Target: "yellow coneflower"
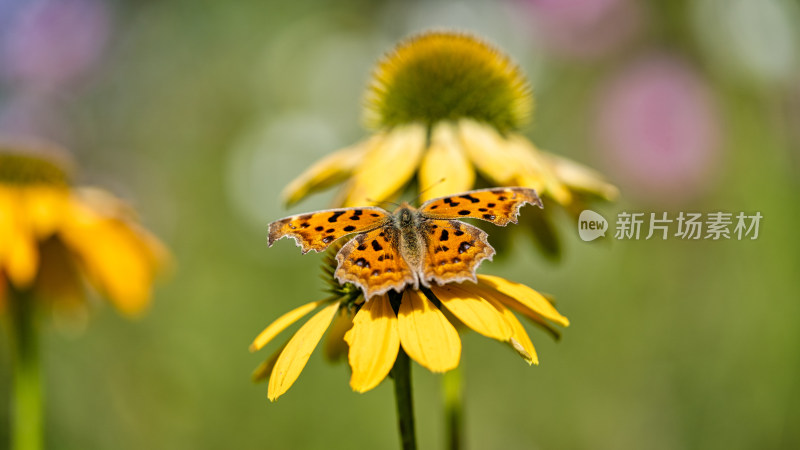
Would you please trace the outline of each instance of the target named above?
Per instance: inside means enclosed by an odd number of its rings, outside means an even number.
[[[117,309],[127,315],[137,314],[147,306],[154,277],[166,262],[167,252],[161,243],[138,224],[131,209],[111,195],[98,189],[72,187],[63,168],[38,152],[52,153],[58,150],[40,145],[23,148],[0,144],[0,318],[8,325],[13,369],[11,449],[37,449],[43,446],[41,375],[38,360],[36,312],[44,305],[60,306],[80,304],[85,297],[84,280],[112,302]]]
[[[423,200],[472,189],[476,183],[476,171],[489,185],[530,187],[568,207],[578,195],[588,194],[611,200],[617,195],[617,189],[603,180],[599,174],[575,162],[541,151],[519,132],[531,114],[533,101],[529,85],[519,67],[498,49],[469,34],[452,32],[427,32],[405,40],[379,62],[367,92],[367,122],[376,131],[372,136],[350,147],[331,154],[313,165],[288,185],[282,196],[288,204],[295,203],[310,193],[346,181],[336,205],[359,206],[391,199],[403,191],[416,176]]]
[[[112,302],[117,309],[128,315],[139,313],[147,306],[154,278],[167,260],[166,248],[151,234],[139,225],[131,208],[110,194],[95,188],[77,188],[70,186],[66,174],[56,164],[38,157],[0,149],[0,303],[6,303],[9,291],[23,292],[27,291],[48,302],[72,302],[82,299],[84,279]]]
[[[463,324],[474,331],[507,344],[529,364],[539,364],[536,351],[527,333],[514,311],[551,330],[550,322],[568,327],[569,322],[544,296],[527,286],[495,276],[478,275],[478,282],[453,283],[421,290],[406,289],[402,294],[391,293],[377,296],[365,302],[360,290],[349,284],[342,286],[332,280],[331,298],[305,304],[281,316],[261,332],[251,344],[251,352],[263,348],[283,331],[312,312],[318,310],[295,334],[255,371],[254,380],[269,379],[268,398],[275,400],[289,389],[296,380],[325,332],[334,320],[345,324],[336,326],[347,330],[344,339],[348,347],[348,361],[352,372],[350,385],[356,392],[365,392],[375,387],[389,374],[401,349],[420,365],[434,372],[445,372],[458,367],[461,351],[461,340],[454,324]],[[334,260],[329,257],[326,271],[332,276]],[[448,317],[456,318],[454,323]]]

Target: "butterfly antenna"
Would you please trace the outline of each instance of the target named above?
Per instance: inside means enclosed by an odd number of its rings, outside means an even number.
[[[401,206],[397,203],[385,200],[381,201],[376,200],[368,198],[366,198],[367,201],[373,203],[377,205],[385,204],[392,205],[396,207],[397,207]]]
[[[424,193],[430,190],[445,181],[444,177],[439,180],[428,186],[419,192],[417,196],[414,200],[413,203],[417,203],[418,201]]]

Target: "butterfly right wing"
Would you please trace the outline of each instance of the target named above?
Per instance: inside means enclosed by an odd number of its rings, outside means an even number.
[[[422,235],[426,243],[425,259],[422,269],[422,283],[427,286],[430,279],[440,286],[447,283],[469,281],[477,282],[476,270],[484,259],[491,260],[496,251],[488,242],[488,234],[477,227],[455,220],[430,220],[425,223]]]
[[[488,221],[503,227],[509,223],[516,223],[520,208],[527,203],[542,207],[541,201],[534,189],[519,187],[498,187],[492,188],[475,190],[430,200],[421,205],[419,211],[425,217],[435,219],[454,219],[473,218]]]
[[[326,210],[292,216],[273,222],[269,225],[268,245],[272,246],[275,241],[287,236],[293,238],[302,249],[303,255],[311,250],[319,252],[325,249],[338,239],[347,235],[372,230],[385,224],[391,215],[386,211],[376,207],[361,207],[359,208],[347,208]]]
[[[341,283],[351,283],[357,286],[363,291],[365,299],[394,290],[399,293],[408,285],[418,289],[418,277],[403,258],[399,250],[399,231],[391,226],[385,226],[374,230],[360,234],[343,246],[336,256],[338,264],[335,274],[336,279]]]

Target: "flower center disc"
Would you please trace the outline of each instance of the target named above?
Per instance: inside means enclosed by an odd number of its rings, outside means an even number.
[[[438,32],[419,35],[400,44],[378,64],[368,91],[368,122],[379,128],[414,122],[419,122],[431,125],[439,121],[467,117],[488,123],[501,131],[518,128],[529,117],[532,107],[532,99],[528,83],[517,66],[505,55],[481,40],[467,34]]]
[[[42,184],[61,186],[65,186],[69,183],[67,175],[60,167],[54,163],[42,158],[16,153],[8,153],[0,148],[0,183],[19,185]]]

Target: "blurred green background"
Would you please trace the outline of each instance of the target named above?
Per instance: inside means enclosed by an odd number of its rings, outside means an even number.
[[[298,304],[322,298],[318,255],[302,255],[288,242],[267,250],[266,223],[288,214],[327,207],[333,193],[318,195],[287,212],[277,197],[286,183],[319,157],[363,138],[360,101],[372,64],[400,38],[430,27],[473,31],[507,51],[529,75],[536,97],[535,118],[526,133],[538,146],[600,169],[623,190],[619,203],[594,206],[613,222],[618,212],[759,212],[763,215],[758,240],[619,240],[579,241],[574,220],[560,210],[557,216],[565,250],[559,263],[547,262],[531,243],[520,239],[509,256],[481,268],[556,296],[560,310],[573,322],[559,343],[530,328],[542,364],[530,368],[506,347],[472,333],[463,337],[467,448],[552,449],[771,449],[800,447],[800,282],[798,179],[800,172],[800,5],[790,0],[711,0],[660,2],[609,0],[466,2],[267,2],[44,0],[0,0],[0,132],[47,137],[70,148],[80,168],[78,181],[104,187],[129,200],[172,249],[177,263],[175,273],[159,286],[149,314],[130,322],[98,300],[87,323],[52,321],[44,337],[48,447],[61,449],[222,448],[399,448],[390,381],[363,395],[350,392],[346,365],[328,365],[317,351],[293,388],[275,403],[267,401],[265,385],[251,385],[249,374],[273,349],[250,355],[246,346],[265,325]],[[440,377],[414,366],[416,409],[420,448],[440,448],[444,441],[439,385]],[[0,345],[0,405],[8,401],[8,349]],[[8,442],[8,411],[0,408],[0,447]]]

